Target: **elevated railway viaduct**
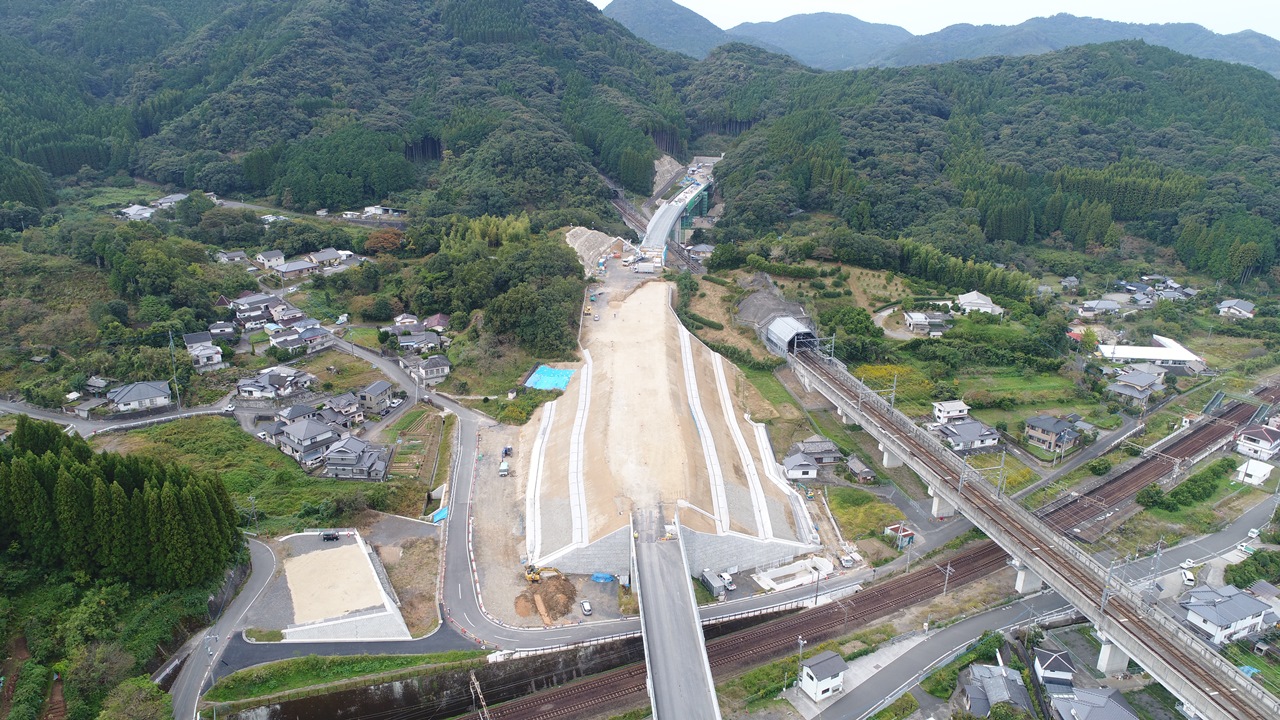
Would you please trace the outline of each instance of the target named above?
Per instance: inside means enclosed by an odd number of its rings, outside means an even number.
[[[1000,493],[976,470],[847,372],[843,365],[801,345],[788,354],[789,363],[806,388],[820,392],[835,405],[843,421],[859,424],[878,441],[887,461],[906,464],[925,481],[935,499],[935,514],[949,514],[958,510],[1012,556],[1018,571],[1018,590],[1028,591],[1045,581],[1094,623],[1103,642],[1099,666],[1112,673],[1122,668],[1130,656],[1182,701],[1189,714],[1209,720],[1269,720],[1280,716],[1280,701],[1247,677],[1181,624],[1151,606],[1135,591],[1111,579],[1108,570],[1043,521]]]

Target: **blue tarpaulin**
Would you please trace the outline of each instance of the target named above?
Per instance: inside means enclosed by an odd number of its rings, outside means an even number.
[[[605,583],[609,582],[613,582],[616,578],[612,575],[607,573],[594,573],[592,576],[592,581],[597,582]]]
[[[525,383],[527,387],[544,390],[565,390],[574,372],[572,369],[557,369],[544,365],[538,367]]]
[[[448,507],[443,507],[435,511],[431,516],[431,522],[440,522],[447,518],[448,514]]]

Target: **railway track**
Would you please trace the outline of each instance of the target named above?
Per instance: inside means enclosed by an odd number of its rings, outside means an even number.
[[[798,634],[814,644],[841,634],[844,627],[868,622],[940,594],[946,585],[943,576],[931,567],[888,580],[853,596],[708,642],[707,649],[712,670],[721,676],[745,667],[770,661],[792,652]],[[619,669],[490,708],[489,716],[495,720],[548,720],[577,717],[580,713],[612,703],[635,702],[645,694],[647,674],[643,663],[635,663]],[[966,550],[951,560],[953,574],[948,582],[951,589],[988,575],[1006,564],[1008,556],[994,542],[986,541]],[[463,720],[478,720],[479,714],[465,715]]]
[[[1087,598],[1104,597],[1103,581],[1096,572],[1081,567],[1080,558],[1057,547],[1055,534],[1042,524],[1026,521],[1000,501],[986,482],[963,482],[963,476],[933,447],[923,442],[911,432],[894,436],[938,481],[948,486],[972,506],[971,511],[981,516],[969,518],[989,533],[996,528],[1013,542],[1021,542],[1026,556],[1035,558],[1059,576],[1059,582],[1072,587]],[[1195,641],[1179,642],[1172,638],[1178,633],[1147,616],[1127,594],[1117,593],[1102,610],[1120,634],[1128,634],[1183,681],[1196,688],[1221,716],[1239,720],[1272,720],[1277,716],[1275,699],[1256,686],[1251,687],[1256,693],[1240,692],[1238,687],[1253,682],[1241,676],[1237,679],[1215,673],[1204,658],[1190,654]],[[802,351],[795,356],[799,362],[850,401],[863,396],[859,389],[832,371],[824,359],[811,351]],[[860,410],[884,427],[892,427],[900,421],[874,401],[865,404],[858,401]],[[1280,389],[1269,389],[1258,396],[1265,400]],[[1183,698],[1198,703],[1202,698]]]
[[[1059,532],[1092,541],[1097,531],[1096,524],[1104,522],[1117,507],[1133,499],[1141,489],[1164,478],[1176,468],[1176,462],[1194,457],[1232,433],[1236,427],[1248,421],[1256,409],[1252,404],[1238,402],[1223,409],[1210,420],[1160,451],[1100,486],[1040,516],[1045,523]],[[1094,532],[1085,537],[1085,527],[1092,527]]]

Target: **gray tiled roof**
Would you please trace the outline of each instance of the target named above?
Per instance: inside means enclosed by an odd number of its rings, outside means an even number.
[[[810,668],[814,676],[819,680],[823,680],[835,677],[843,673],[848,668],[847,664],[841,656],[832,651],[824,651],[801,662],[802,666]]]
[[[1219,627],[1227,627],[1238,621],[1259,615],[1267,611],[1271,606],[1231,585],[1220,587],[1202,586],[1189,591],[1189,599],[1182,601],[1182,606],[1194,612]]]
[[[366,387],[363,392],[369,395],[374,396],[384,393],[390,390],[392,386],[388,382],[381,380],[377,380]]]
[[[784,458],[783,463],[786,470],[791,470],[798,466],[805,464],[816,466],[815,461],[809,456],[801,452],[797,452]]]
[[[116,388],[108,392],[107,396],[110,401],[117,404],[122,404],[130,402],[136,402],[148,399],[162,397],[168,398],[170,394],[170,389],[167,381],[144,381],[133,383]]]

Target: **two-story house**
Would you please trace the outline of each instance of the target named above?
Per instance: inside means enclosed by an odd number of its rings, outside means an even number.
[[[357,396],[361,407],[368,413],[377,414],[383,414],[389,408],[392,397],[393,386],[385,381],[379,379],[358,392]]]
[[[1160,377],[1156,375],[1138,371],[1129,371],[1118,376],[1115,381],[1106,388],[1109,393],[1121,399],[1128,404],[1140,406],[1145,406],[1153,394],[1163,391],[1165,387]]]
[[[285,257],[282,251],[276,250],[265,251],[260,252],[255,256],[255,260],[263,269],[272,270],[285,263]]]
[[[358,438],[347,437],[332,445],[323,456],[324,466],[323,475],[331,478],[369,481],[382,481],[386,479],[387,463],[384,451]]]
[[[325,452],[345,435],[336,428],[310,418],[304,418],[284,426],[278,440],[280,450],[296,460],[304,467],[313,467],[320,464]]]
[[[1028,443],[1052,453],[1064,452],[1076,446],[1079,442],[1081,435],[1072,422],[1063,419],[1044,415],[1039,415],[1026,420],[1024,436]]]
[[[1190,590],[1181,602],[1187,613],[1186,620],[1192,627],[1208,636],[1213,643],[1220,645],[1262,630],[1266,614],[1273,611],[1269,604],[1230,585],[1219,588],[1206,585]]]
[[[968,418],[968,413],[971,408],[961,400],[955,400],[953,401],[942,401],[933,403],[933,414],[936,422],[941,423],[956,421]]]
[[[1238,431],[1236,449],[1238,453],[1260,460],[1270,460],[1280,452],[1280,429],[1255,424],[1246,427]]]
[[[168,381],[144,381],[132,383],[115,388],[107,392],[106,398],[111,404],[112,412],[133,412],[166,406],[170,404],[170,389]]]
[[[815,702],[827,699],[843,690],[843,675],[848,668],[847,664],[839,654],[828,650],[801,661],[800,688]]]

